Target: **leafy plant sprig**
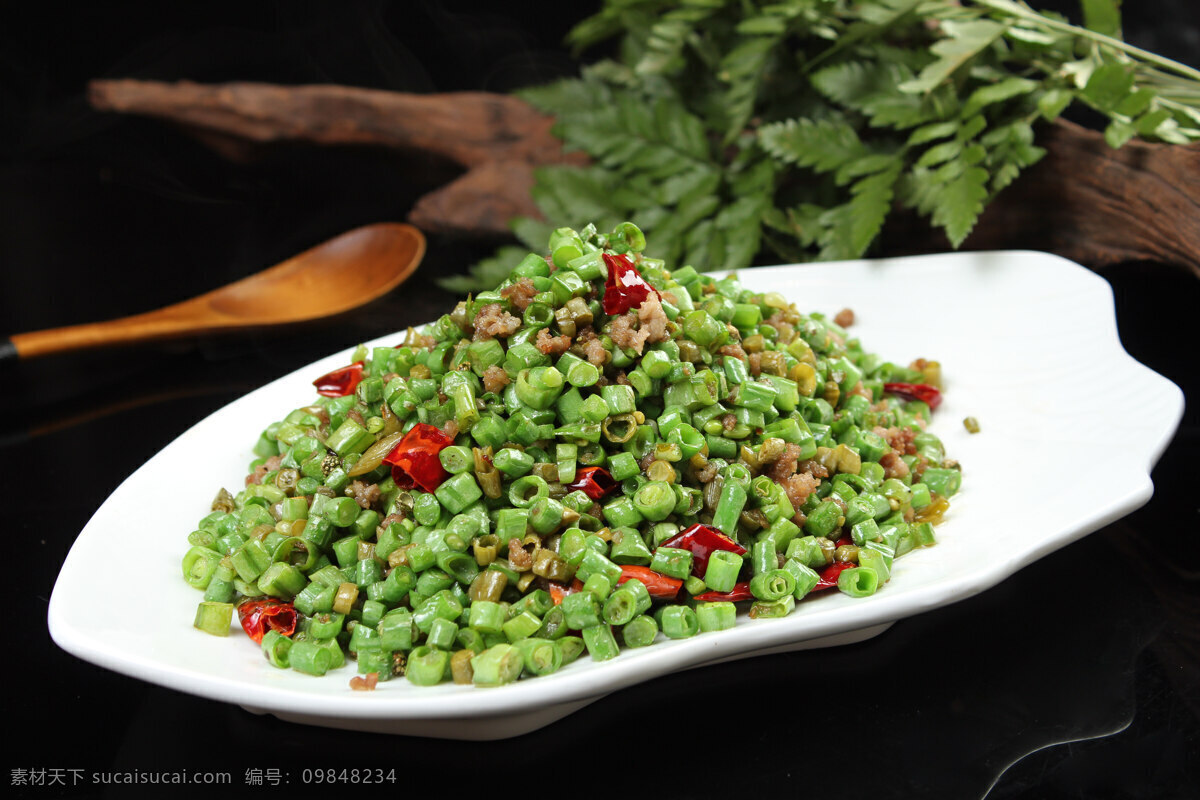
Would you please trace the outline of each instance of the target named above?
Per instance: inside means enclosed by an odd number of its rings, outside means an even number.
[[[894,208],[913,209],[942,230],[955,248],[965,240],[988,202],[1045,154],[1034,139],[1034,123],[1056,119],[1071,103],[1084,103],[1107,117],[1106,142],[1118,148],[1135,136],[1180,144],[1200,140],[1200,71],[1122,42],[1118,0],[1081,0],[1085,27],[1011,0],[774,0],[608,0],[599,12],[577,24],[567,39],[578,51],[616,37],[619,56],[586,67],[581,77],[523,91],[522,97],[558,119],[555,131],[569,148],[586,152],[592,165],[543,167],[537,171],[533,197],[546,221],[516,219],[513,231],[529,248],[544,242],[550,228],[592,219],[603,228],[631,218],[652,237],[655,257],[704,269],[745,267],[767,252],[786,260],[857,258],[869,251]],[[527,250],[512,246],[443,285],[459,291],[493,286]]]

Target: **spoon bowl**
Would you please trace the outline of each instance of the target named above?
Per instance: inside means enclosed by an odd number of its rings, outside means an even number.
[[[386,294],[410,276],[422,260],[427,243],[419,229],[404,223],[376,223],[349,231],[256,274],[182,302],[142,314],[111,320],[13,335],[7,340],[0,340],[0,361],[23,360],[69,351],[313,320],[342,313]]]

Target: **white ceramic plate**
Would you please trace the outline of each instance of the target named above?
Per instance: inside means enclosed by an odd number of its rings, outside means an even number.
[[[192,427],[127,479],[100,508],[76,540],[61,570],[49,607],[49,631],[60,646],[85,660],[144,680],[294,721],[343,728],[462,739],[500,739],[536,729],[620,688],[685,668],[774,651],[852,642],[876,634],[895,621],[978,593],[1039,558],[1134,510],[1152,496],[1149,472],[1180,423],[1184,400],[1177,386],[1128,357],[1119,343],[1109,285],[1090,271],[1056,256],[1033,252],[991,252],[754,269],[741,275],[748,288],[780,291],[802,310],[832,313],[850,306],[858,317],[852,330],[869,350],[902,364],[920,356],[942,363],[946,393],[933,427],[964,468],[964,485],[939,533],[939,545],[898,558],[892,580],[873,597],[855,600],[835,592],[811,597],[783,620],[742,620],[731,630],[624,652],[611,662],[593,663],[585,656],[557,674],[491,690],[451,684],[422,689],[396,679],[369,693],[349,690],[352,665],[321,679],[271,667],[252,643],[236,633],[227,640],[197,632],[190,625],[200,594],[181,580],[180,563],[188,535],[220,486],[238,487],[262,427],[312,398],[312,379],[348,361],[340,352],[251,393]],[[130,552],[139,553],[139,581],[113,582],[108,579]],[[961,423],[968,414],[978,419],[983,431],[970,436]]]

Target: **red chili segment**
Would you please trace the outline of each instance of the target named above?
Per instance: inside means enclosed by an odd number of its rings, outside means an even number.
[[[695,600],[704,602],[715,601],[741,601],[754,599],[754,596],[750,589],[750,583],[746,581],[744,582],[738,582],[732,590],[728,592],[724,592],[708,591],[695,596]]]
[[[837,586],[838,578],[842,571],[857,566],[854,562],[835,562],[824,569],[819,575],[819,580],[811,591],[817,591]]]
[[[898,396],[906,400],[919,400],[928,404],[931,410],[935,409],[940,405],[942,398],[940,391],[936,388],[928,384],[917,384],[898,382],[889,382],[884,384],[884,391]]]
[[[564,597],[568,595],[582,590],[584,585],[583,582],[576,578],[570,585],[555,581],[548,581],[549,586],[548,590],[554,605],[560,605]]]
[[[355,392],[363,376],[364,362],[356,361],[350,365],[331,371],[312,382],[317,389],[318,394],[328,397],[338,397],[350,395]]]
[[[596,502],[617,489],[617,484],[608,471],[601,467],[594,466],[577,469],[575,480],[566,487],[572,490],[582,490],[591,499]]]
[[[717,529],[710,526],[697,523],[689,527],[659,545],[690,550],[693,554],[692,575],[703,578],[711,553],[716,550],[726,550],[741,555],[747,553],[746,549]]]
[[[240,622],[244,630],[256,643],[260,643],[268,629],[275,630],[285,636],[290,636],[295,631],[297,616],[294,606],[290,603],[271,598],[255,598],[244,602],[237,607]]]
[[[603,256],[608,272],[602,304],[604,312],[610,315],[621,314],[640,306],[652,292],[661,298],[661,294],[644,280],[634,265],[627,257],[605,253]]]
[[[416,486],[427,492],[432,492],[449,476],[439,460],[440,451],[453,443],[452,439],[439,429],[426,423],[419,423],[408,432],[382,461],[392,466],[392,476],[397,485],[408,490]]]
[[[683,581],[655,572],[648,567],[635,565],[621,565],[622,574],[618,581],[618,586],[631,579],[637,579],[645,585],[651,597],[658,599],[674,599],[683,585]]]

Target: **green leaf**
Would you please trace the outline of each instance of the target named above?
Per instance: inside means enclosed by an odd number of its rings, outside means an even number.
[[[968,98],[960,114],[965,118],[977,113],[987,106],[1001,102],[1023,94],[1027,94],[1038,88],[1039,84],[1034,81],[1020,77],[1009,77],[997,83],[976,89]]]
[[[832,171],[849,162],[867,153],[853,127],[844,120],[827,119],[823,120],[792,119],[787,121],[762,126],[758,132],[759,141],[765,150],[779,160],[823,171]]]
[[[1097,68],[1087,81],[1082,93],[1085,98],[1102,110],[1115,110],[1118,105],[1131,91],[1134,81],[1133,71],[1121,64],[1109,63]]]
[[[1068,89],[1060,88],[1053,88],[1044,92],[1038,99],[1037,104],[1040,113],[1045,120],[1052,121],[1058,118],[1074,98],[1074,93]]]
[[[492,289],[505,279],[511,271],[530,250],[515,246],[503,246],[495,254],[478,262],[470,267],[467,274],[439,277],[434,281],[443,289],[460,294]],[[545,247],[545,241],[539,245],[539,250]]]
[[[993,170],[991,184],[991,190],[993,194],[998,192],[1010,185],[1020,174],[1021,168],[1015,163],[1007,162],[1002,164],[997,169]]]
[[[715,226],[724,233],[721,254],[713,261],[723,269],[739,269],[749,265],[761,246],[762,218],[770,206],[770,197],[765,195],[754,197],[743,197],[724,207],[715,217]]]
[[[1085,27],[1089,29],[1108,36],[1120,37],[1121,23],[1120,4],[1119,0],[1080,0]]]
[[[553,225],[545,221],[528,217],[519,217],[510,222],[510,228],[521,243],[531,251],[538,252],[546,248],[551,233],[554,229]]]
[[[1006,26],[986,19],[960,22],[948,20],[942,22],[942,29],[948,37],[937,42],[929,49],[940,58],[923,69],[916,79],[901,83],[900,90],[911,93],[930,92],[946,80],[955,72],[984,50],[991,46],[1006,31]]]
[[[959,130],[959,123],[956,119],[943,122],[927,124],[914,130],[907,141],[908,145],[915,145],[922,144],[942,138],[953,135]]]
[[[1050,46],[1054,45],[1059,41],[1060,37],[1045,32],[1040,30],[1019,26],[1013,26],[1006,31],[1006,37],[1028,44],[1040,46]]]
[[[719,77],[729,85],[724,97],[724,109],[727,121],[723,139],[727,143],[731,142],[743,131],[753,112],[766,71],[766,66],[772,51],[779,42],[779,36],[755,36],[744,40],[722,60]]]
[[[861,111],[866,100],[880,93],[882,87],[891,82],[895,82],[896,72],[890,65],[871,61],[848,61],[827,67],[813,73],[810,77],[811,84],[828,98],[844,106]]]
[[[783,17],[772,15],[762,15],[741,21],[735,28],[738,34],[749,35],[781,35],[787,32],[787,22]]]
[[[892,168],[864,178],[855,183],[851,189],[853,197],[850,202],[832,209],[822,215],[821,222],[827,230],[823,237],[821,258],[834,260],[857,258],[863,255],[878,235],[890,210],[897,179],[900,173],[900,164],[897,158]]]
[[[591,112],[600,104],[605,102],[607,91],[603,85],[595,81],[572,78],[561,80],[541,86],[520,89],[516,94],[542,111],[562,115]]]
[[[986,128],[987,122],[983,115],[979,114],[968,119],[962,123],[960,128],[956,134],[956,138],[961,141],[966,141],[973,138]]]
[[[1165,109],[1155,109],[1144,114],[1135,121],[1135,127],[1138,134],[1145,136],[1154,135],[1155,130],[1164,122],[1171,117],[1170,112]]]
[[[912,78],[911,70],[900,64],[875,61],[848,61],[822,69],[811,76],[811,81],[815,88],[834,102],[865,114],[870,120],[871,125],[877,127],[891,126],[905,128],[927,121],[935,116],[924,97],[901,91],[899,85]]]
[[[657,189],[658,200],[663,204],[675,204],[687,196],[698,194],[713,194],[717,189],[720,183],[720,175],[716,170],[703,167],[696,167],[670,177],[660,182]]]
[[[932,167],[958,157],[962,152],[964,143],[960,140],[956,139],[933,146],[927,150],[916,160],[915,165],[919,167]]]
[[[887,152],[879,152],[864,155],[860,158],[856,159],[845,164],[835,173],[835,183],[840,186],[845,184],[856,178],[892,168],[897,162],[897,154]]]
[[[1120,148],[1137,134],[1136,128],[1130,123],[1117,119],[1113,119],[1106,128],[1104,132],[1104,137],[1109,146],[1115,149]]]
[[[1115,111],[1124,116],[1132,118],[1141,115],[1149,106],[1156,96],[1154,91],[1147,89],[1137,89],[1126,96],[1117,106]]]
[[[952,245],[956,248],[960,246],[969,234],[983,209],[988,194],[986,186],[989,176],[987,170],[980,167],[971,167],[945,185],[938,195],[932,218],[934,224],[944,229]]]
[[[581,168],[562,165],[540,167],[535,170],[535,184],[531,191],[532,196],[549,223],[558,226],[578,226],[592,221],[601,227],[616,225],[624,215],[624,209],[614,206],[611,200],[614,178],[608,172],[597,167]]]

